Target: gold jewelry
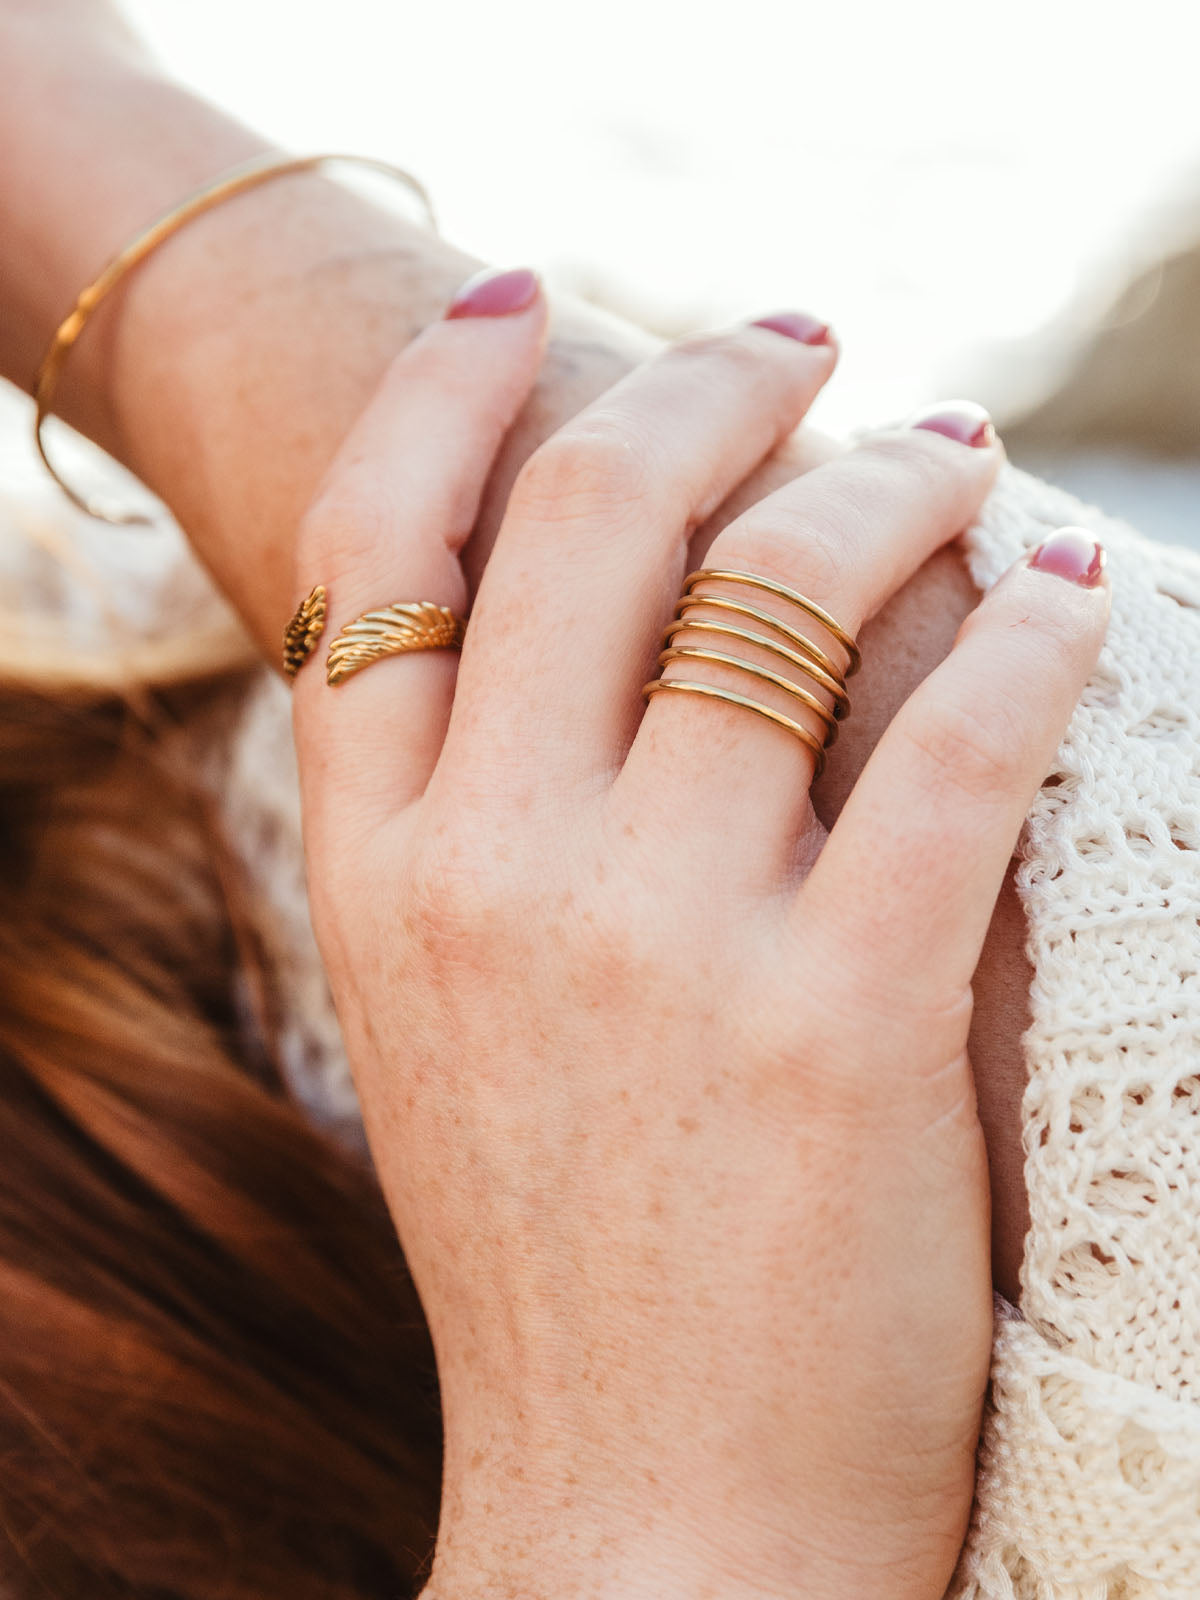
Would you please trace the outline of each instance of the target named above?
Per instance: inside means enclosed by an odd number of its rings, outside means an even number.
[[[668,626],[663,635],[664,642],[671,640],[676,633],[686,630],[715,633],[741,639],[778,656],[805,673],[830,694],[833,700],[832,715],[839,720],[849,713],[849,698],[841,678],[830,673],[804,656],[760,634],[709,619],[695,618],[685,614]],[[700,602],[689,599],[680,602],[680,606],[686,607]],[[705,604],[715,603],[712,596],[699,598]],[[769,622],[774,622],[766,613],[753,613]],[[744,611],[752,611],[750,607],[738,607]],[[784,624],[774,624],[784,631]]]
[[[817,714],[826,726],[825,746],[832,745],[837,735],[837,720],[833,711],[815,696],[781,675],[759,666],[721,652],[712,651],[698,647],[674,646],[661,652],[657,662],[661,667],[672,660],[686,658],[705,660],[732,667],[768,682],[792,695]]]
[[[770,613],[725,596],[702,594],[685,594],[676,605],[676,616],[682,618],[690,609],[702,606],[717,608],[758,621],[771,628],[796,646],[814,664],[807,669],[817,682],[834,694],[840,685],[844,694],[844,681],[839,666],[829,655],[806,636]]]
[[[345,626],[331,644],[327,658],[327,684],[335,686],[373,662],[386,656],[411,651],[461,648],[466,622],[447,607],[428,601],[416,602],[399,602],[365,614]]]
[[[324,630],[327,616],[327,591],[323,585],[316,585],[300,604],[286,627],[283,644],[283,669],[288,679],[293,679],[312,654]]]
[[[684,595],[691,595],[696,585],[702,581],[716,581],[753,586],[796,605],[830,632],[847,654],[847,664],[844,676],[849,677],[859,670],[861,658],[856,642],[836,621],[828,612],[807,597],[777,581],[746,572],[711,569],[704,569],[691,573],[685,582]],[[809,641],[804,641],[810,651],[815,649]],[[828,656],[820,663],[826,666]]]
[[[672,690],[700,694],[745,708],[783,727],[813,751],[816,759],[815,776],[820,777],[825,765],[825,749],[821,741],[807,728],[775,710],[734,692],[710,685],[679,679],[658,679],[645,686],[643,692],[648,700],[656,693]]]
[[[146,525],[151,519],[138,512],[115,513],[75,492],[64,480],[47,456],[43,435],[44,424],[51,413],[58,380],[67,357],[96,308],[127,275],[188,222],[220,204],[276,178],[315,169],[329,163],[347,163],[374,170],[401,182],[421,203],[431,227],[437,229],[431,200],[423,185],[412,174],[384,160],[355,154],[327,153],[295,157],[269,155],[253,159],[196,191],[133,239],[79,295],[74,307],[56,330],[40,366],[34,390],[35,403],[34,444],[47,471],[70,501],[87,513],[113,525]]]
[[[805,596],[773,580],[750,573],[705,568],[689,575],[672,621],[665,627],[659,667],[680,659],[699,660],[734,669],[790,695],[818,717],[823,725],[822,737],[802,723],[764,703],[716,685],[673,677],[661,677],[643,686],[646,699],[667,690],[706,696],[742,707],[784,728],[815,754],[817,777],[824,770],[826,749],[835,739],[839,720],[850,712],[844,678],[859,668],[861,657],[855,641],[829,613]],[[737,583],[759,588],[797,607],[824,627],[846,654],[845,673],[826,651],[778,616],[729,597],[700,591],[698,585],[711,582]],[[829,696],[828,702],[788,677],[756,662],[715,649],[672,642],[690,630],[740,640],[787,663]],[[709,617],[692,614],[706,606],[751,619],[787,641]]]

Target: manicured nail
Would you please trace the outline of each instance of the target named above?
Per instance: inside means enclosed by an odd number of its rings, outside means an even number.
[[[1069,526],[1056,531],[1033,552],[1027,564],[1033,569],[1046,572],[1086,588],[1095,588],[1101,584],[1106,561],[1105,549],[1090,533],[1081,528]]]
[[[486,268],[464,282],[444,314],[447,320],[471,317],[499,317],[524,311],[534,303],[540,291],[540,282],[536,274],[527,268],[508,270]]]
[[[781,311],[756,320],[750,325],[767,329],[799,342],[813,346],[830,345],[835,342],[829,325],[806,312]]]
[[[991,445],[996,437],[994,425],[987,411],[975,402],[958,400],[938,404],[910,419],[909,426],[935,432],[961,443],[980,448]]]

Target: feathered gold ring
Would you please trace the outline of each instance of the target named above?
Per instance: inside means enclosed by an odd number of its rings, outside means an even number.
[[[836,736],[839,722],[850,710],[845,681],[861,664],[857,642],[830,614],[810,598],[770,578],[739,570],[704,569],[691,573],[664,636],[658,663],[662,668],[681,660],[711,663],[727,671],[733,669],[752,679],[752,686],[770,684],[773,698],[786,693],[790,710],[797,701],[817,726],[809,726],[773,705],[710,682],[662,676],[644,685],[643,694],[647,700],[662,692],[693,694],[742,707],[785,729],[813,754],[818,777],[824,768],[826,749]],[[808,617],[817,622],[845,658],[842,665],[822,646],[797,629],[795,621],[717,591],[712,593],[712,584],[747,586],[800,611],[802,626]],[[751,658],[708,647],[708,643],[676,644],[679,635],[718,635],[717,643],[733,640],[752,647]],[[752,631],[725,620],[727,614],[749,619],[769,631]],[[766,663],[781,661],[793,670],[786,676]],[[811,688],[793,680],[796,673],[810,681]],[[704,614],[706,609],[718,612],[717,618]]]
[[[287,679],[292,680],[312,654],[324,630],[327,612],[327,591],[323,585],[316,585],[300,603],[286,627],[283,643],[283,669]]]
[[[414,602],[397,602],[365,614],[344,626],[330,644],[326,665],[326,678],[329,685],[336,686],[374,662],[387,656],[413,651],[461,649],[466,623],[449,608],[430,601]]]

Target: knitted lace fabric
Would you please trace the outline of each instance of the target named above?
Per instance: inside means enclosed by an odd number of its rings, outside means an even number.
[[[1033,972],[1023,1129],[1032,1226],[1024,1250],[1022,1312],[1000,1307],[973,1525],[952,1595],[958,1600],[1198,1600],[1200,1583],[1200,556],[1154,545],[1030,478],[1010,471],[967,540],[972,573],[982,589],[1052,527],[1075,521],[1095,528],[1109,550],[1115,605],[1105,650],[1027,823],[1019,872]]]

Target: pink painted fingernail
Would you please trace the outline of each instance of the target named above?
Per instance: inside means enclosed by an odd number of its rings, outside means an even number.
[[[908,426],[934,432],[961,443],[979,448],[991,445],[996,437],[994,425],[987,411],[975,402],[958,400],[938,404],[910,419]]]
[[[799,342],[813,346],[830,345],[835,342],[829,325],[806,312],[781,311],[753,321],[751,325],[767,329]]]
[[[1106,550],[1090,533],[1079,527],[1067,526],[1056,531],[1034,551],[1027,564],[1033,569],[1048,573],[1086,588],[1096,588],[1101,584],[1106,561]]]
[[[540,293],[540,282],[536,274],[527,268],[508,270],[485,268],[466,281],[458,291],[445,312],[445,319],[450,320],[471,317],[496,317],[514,314],[529,309]]]

